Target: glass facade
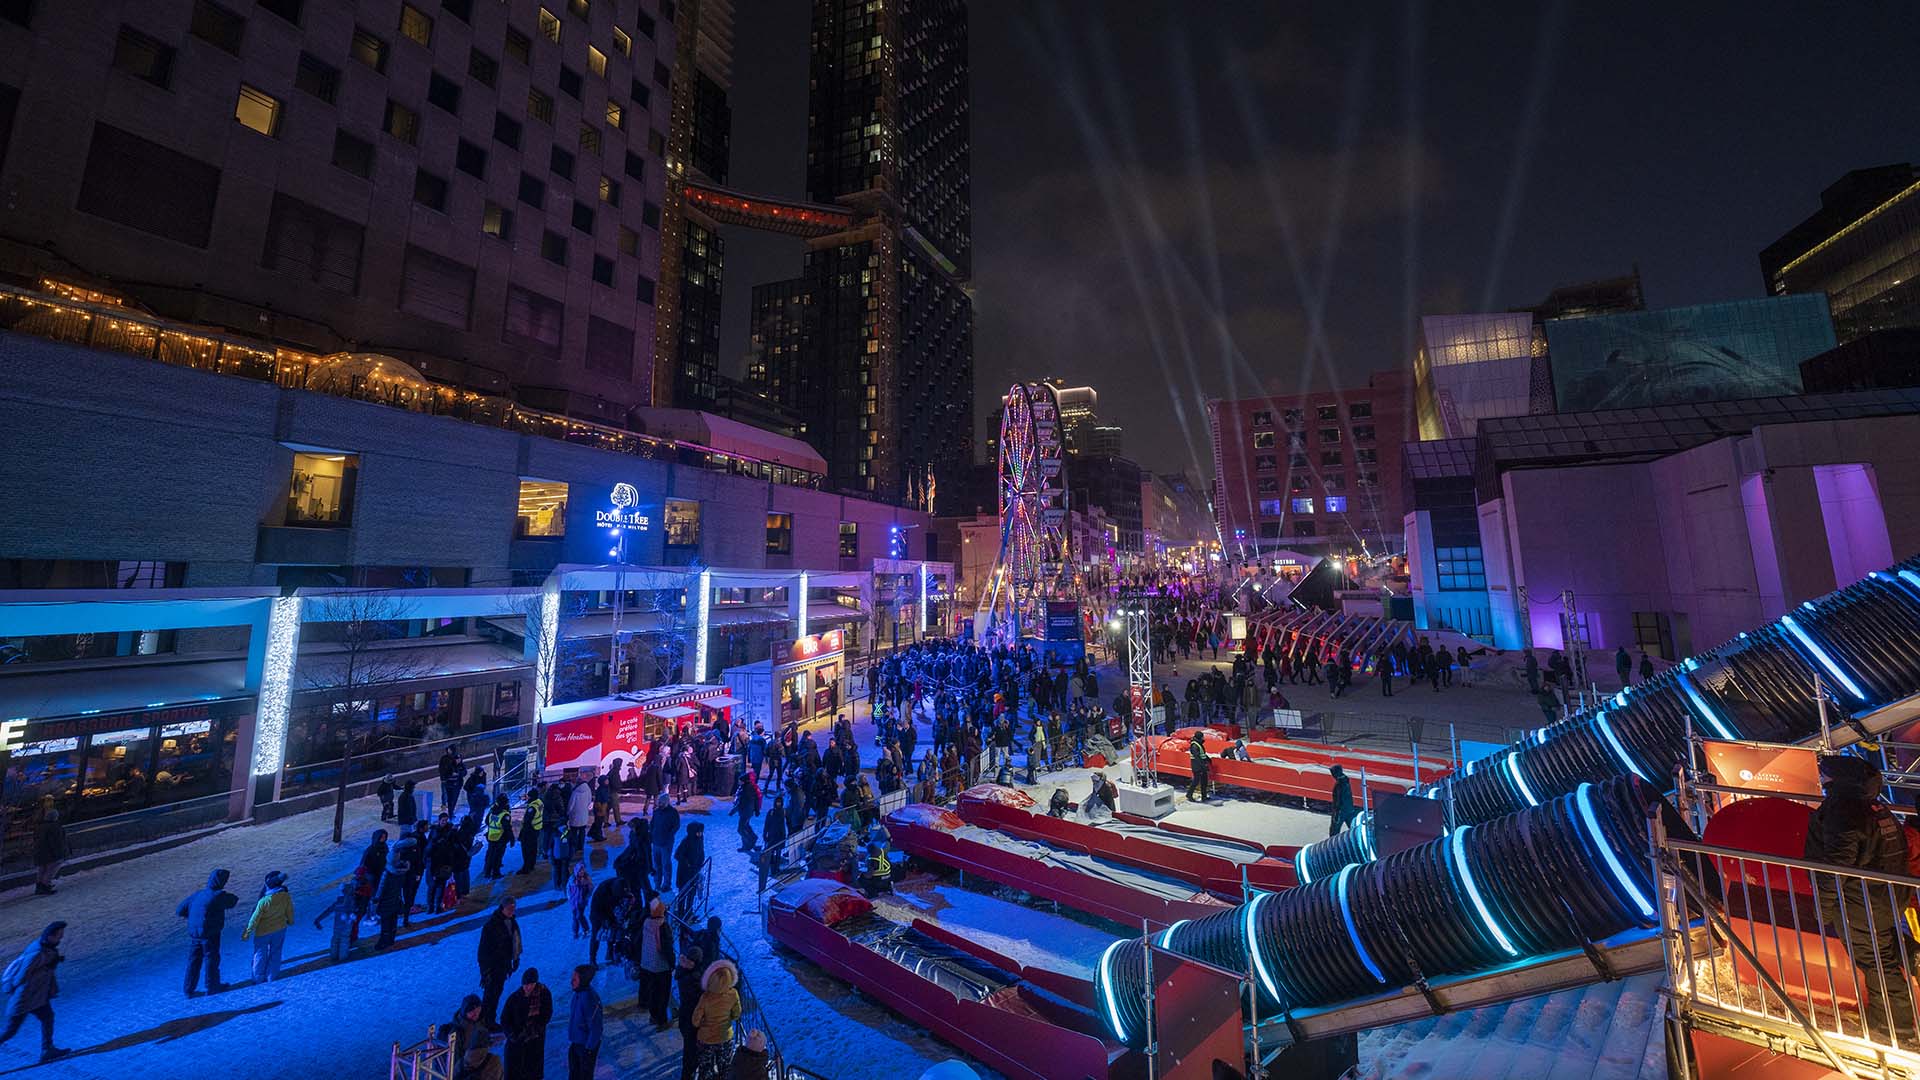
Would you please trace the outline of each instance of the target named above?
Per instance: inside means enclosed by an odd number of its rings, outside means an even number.
[[[1760,254],[1769,293],[1779,296],[1796,293],[1823,293],[1828,299],[1838,340],[1845,343],[1873,331],[1897,327],[1920,326],[1920,173],[1908,164],[1853,171],[1822,193],[1822,209]]]
[[[1679,403],[1792,395],[1801,392],[1799,362],[1834,347],[1836,340],[1824,295],[1796,295],[1547,322],[1546,329],[1552,360],[1556,405],[1561,413],[1619,409]]]

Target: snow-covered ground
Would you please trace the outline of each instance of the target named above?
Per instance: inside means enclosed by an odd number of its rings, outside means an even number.
[[[61,878],[57,896],[36,898],[28,889],[0,896],[0,948],[17,951],[54,918],[69,921],[56,1008],[58,1041],[76,1054],[32,1073],[49,1078],[300,1077],[384,1077],[391,1045],[412,1043],[450,1015],[464,993],[479,990],[475,953],[480,924],[504,895],[519,897],[524,962],[540,969],[561,1018],[547,1036],[548,1076],[564,1076],[567,972],[587,957],[586,941],[572,939],[566,904],[542,865],[534,876],[476,885],[468,902],[452,914],[416,919],[391,951],[375,954],[368,941],[344,964],[326,958],[328,933],[310,924],[349,873],[377,820],[377,802],[365,798],[348,806],[348,844],[333,845],[329,809],[224,831],[163,851]],[[788,1060],[832,1078],[913,1077],[955,1051],[796,956],[774,950],[760,930],[752,867],[734,848],[729,801],[701,799],[689,806],[688,820],[705,820],[715,870],[713,903]],[[224,943],[224,978],[233,983],[248,979],[250,945],[238,937],[265,873],[277,869],[289,875],[297,915],[280,981],[188,1000],[181,991],[186,939],[174,906],[203,883],[211,867],[228,867],[241,900]],[[941,881],[906,882],[888,912],[939,921],[1021,961],[1084,977],[1116,928],[1029,902],[1017,903]],[[615,969],[604,969],[597,983],[608,1008],[599,1077],[677,1077],[678,1031],[655,1034],[635,1004],[633,986]],[[1228,798],[1200,806],[1181,801],[1172,821],[1268,844],[1301,844],[1325,836],[1325,814],[1272,803]],[[19,1037],[0,1049],[0,1072],[31,1065],[37,1055],[37,1025],[30,1019]],[[1078,801],[1089,791],[1090,769],[1046,773],[1030,790],[1042,801],[1060,784]],[[590,866],[603,878],[618,847],[594,845]],[[856,733],[870,764],[875,751],[863,707]]]

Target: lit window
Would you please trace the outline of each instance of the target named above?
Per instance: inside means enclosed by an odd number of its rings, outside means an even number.
[[[387,46],[383,39],[366,30],[356,27],[350,46],[350,56],[376,71],[383,71],[386,62]]]
[[[405,143],[414,144],[417,139],[419,121],[418,114],[399,103],[388,100],[384,129],[388,134]]]
[[[770,555],[790,555],[792,551],[792,515],[787,513],[767,513],[766,518],[766,553]]]
[[[1298,514],[1311,514],[1315,512],[1315,503],[1312,497],[1295,497],[1291,501],[1292,512]]]
[[[1325,508],[1328,513],[1345,513],[1348,508],[1348,501],[1346,496],[1328,496],[1325,500]]]
[[[281,112],[281,103],[271,96],[242,83],[237,100],[235,117],[243,125],[264,135],[276,136]]]
[[[1272,431],[1254,432],[1252,443],[1255,449],[1272,449],[1275,445],[1275,435]]]
[[[841,522],[839,526],[839,552],[842,559],[857,559],[859,554],[859,527],[857,522]]]
[[[522,479],[519,483],[519,493],[516,528],[516,537],[564,537],[568,489],[568,485],[562,482]]]
[[[299,526],[338,527],[350,525],[354,481],[357,471],[357,455],[295,452],[293,458],[285,524]]]
[[[1281,499],[1270,499],[1259,501],[1259,511],[1262,516],[1276,517],[1282,515],[1284,511],[1284,505]]]
[[[612,38],[614,46],[622,55],[631,55],[632,42],[630,36],[622,30],[616,27],[612,31]]]
[[[623,129],[625,112],[619,102],[610,99],[606,105],[606,118],[608,125],[616,129]]]
[[[541,7],[538,12],[538,25],[541,33],[551,41],[557,43],[561,41],[561,23],[557,16],[545,7]]]
[[[599,192],[599,197],[602,202],[616,206],[620,204],[620,185],[611,178],[603,175],[600,179]]]
[[[513,215],[512,211],[493,203],[487,203],[483,211],[483,232],[500,240],[510,240],[512,235]]]
[[[700,504],[692,500],[670,500],[665,501],[663,512],[665,524],[665,546],[676,548],[696,548],[700,542],[701,523]]]
[[[399,28],[402,35],[423,46],[431,45],[433,22],[431,18],[411,5],[403,3],[401,10]]]
[[[588,58],[588,68],[595,76],[603,78],[606,76],[607,56],[595,47],[589,45],[587,50]]]
[[[568,0],[569,11],[575,16],[583,19],[588,17],[589,9],[589,0]]]

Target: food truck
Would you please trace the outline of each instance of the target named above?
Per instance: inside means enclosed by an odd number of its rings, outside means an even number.
[[[731,724],[734,708],[742,703],[723,686],[679,684],[546,707],[540,711],[542,758],[541,775],[557,775],[571,768],[583,773],[603,772],[608,764],[641,766],[649,743],[660,736],[707,727],[723,719]]]

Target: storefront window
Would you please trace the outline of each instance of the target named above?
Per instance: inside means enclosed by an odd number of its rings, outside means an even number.
[[[665,544],[669,547],[690,548],[699,546],[701,518],[699,502],[690,500],[667,500],[664,505],[663,514],[666,523]]]
[[[152,782],[154,802],[171,802],[215,794],[227,790],[231,782],[236,734],[229,725],[201,720],[161,726]]]
[[[82,797],[89,811],[88,817],[108,816],[148,805],[150,790],[149,759],[153,745],[153,727],[139,727],[95,734],[91,737],[82,782]]]
[[[357,472],[357,455],[295,452],[293,462],[285,524],[298,526],[343,527],[351,524],[351,509],[354,479]]]
[[[564,537],[568,487],[565,483],[526,479],[521,479],[519,486],[516,535],[523,538]]]

